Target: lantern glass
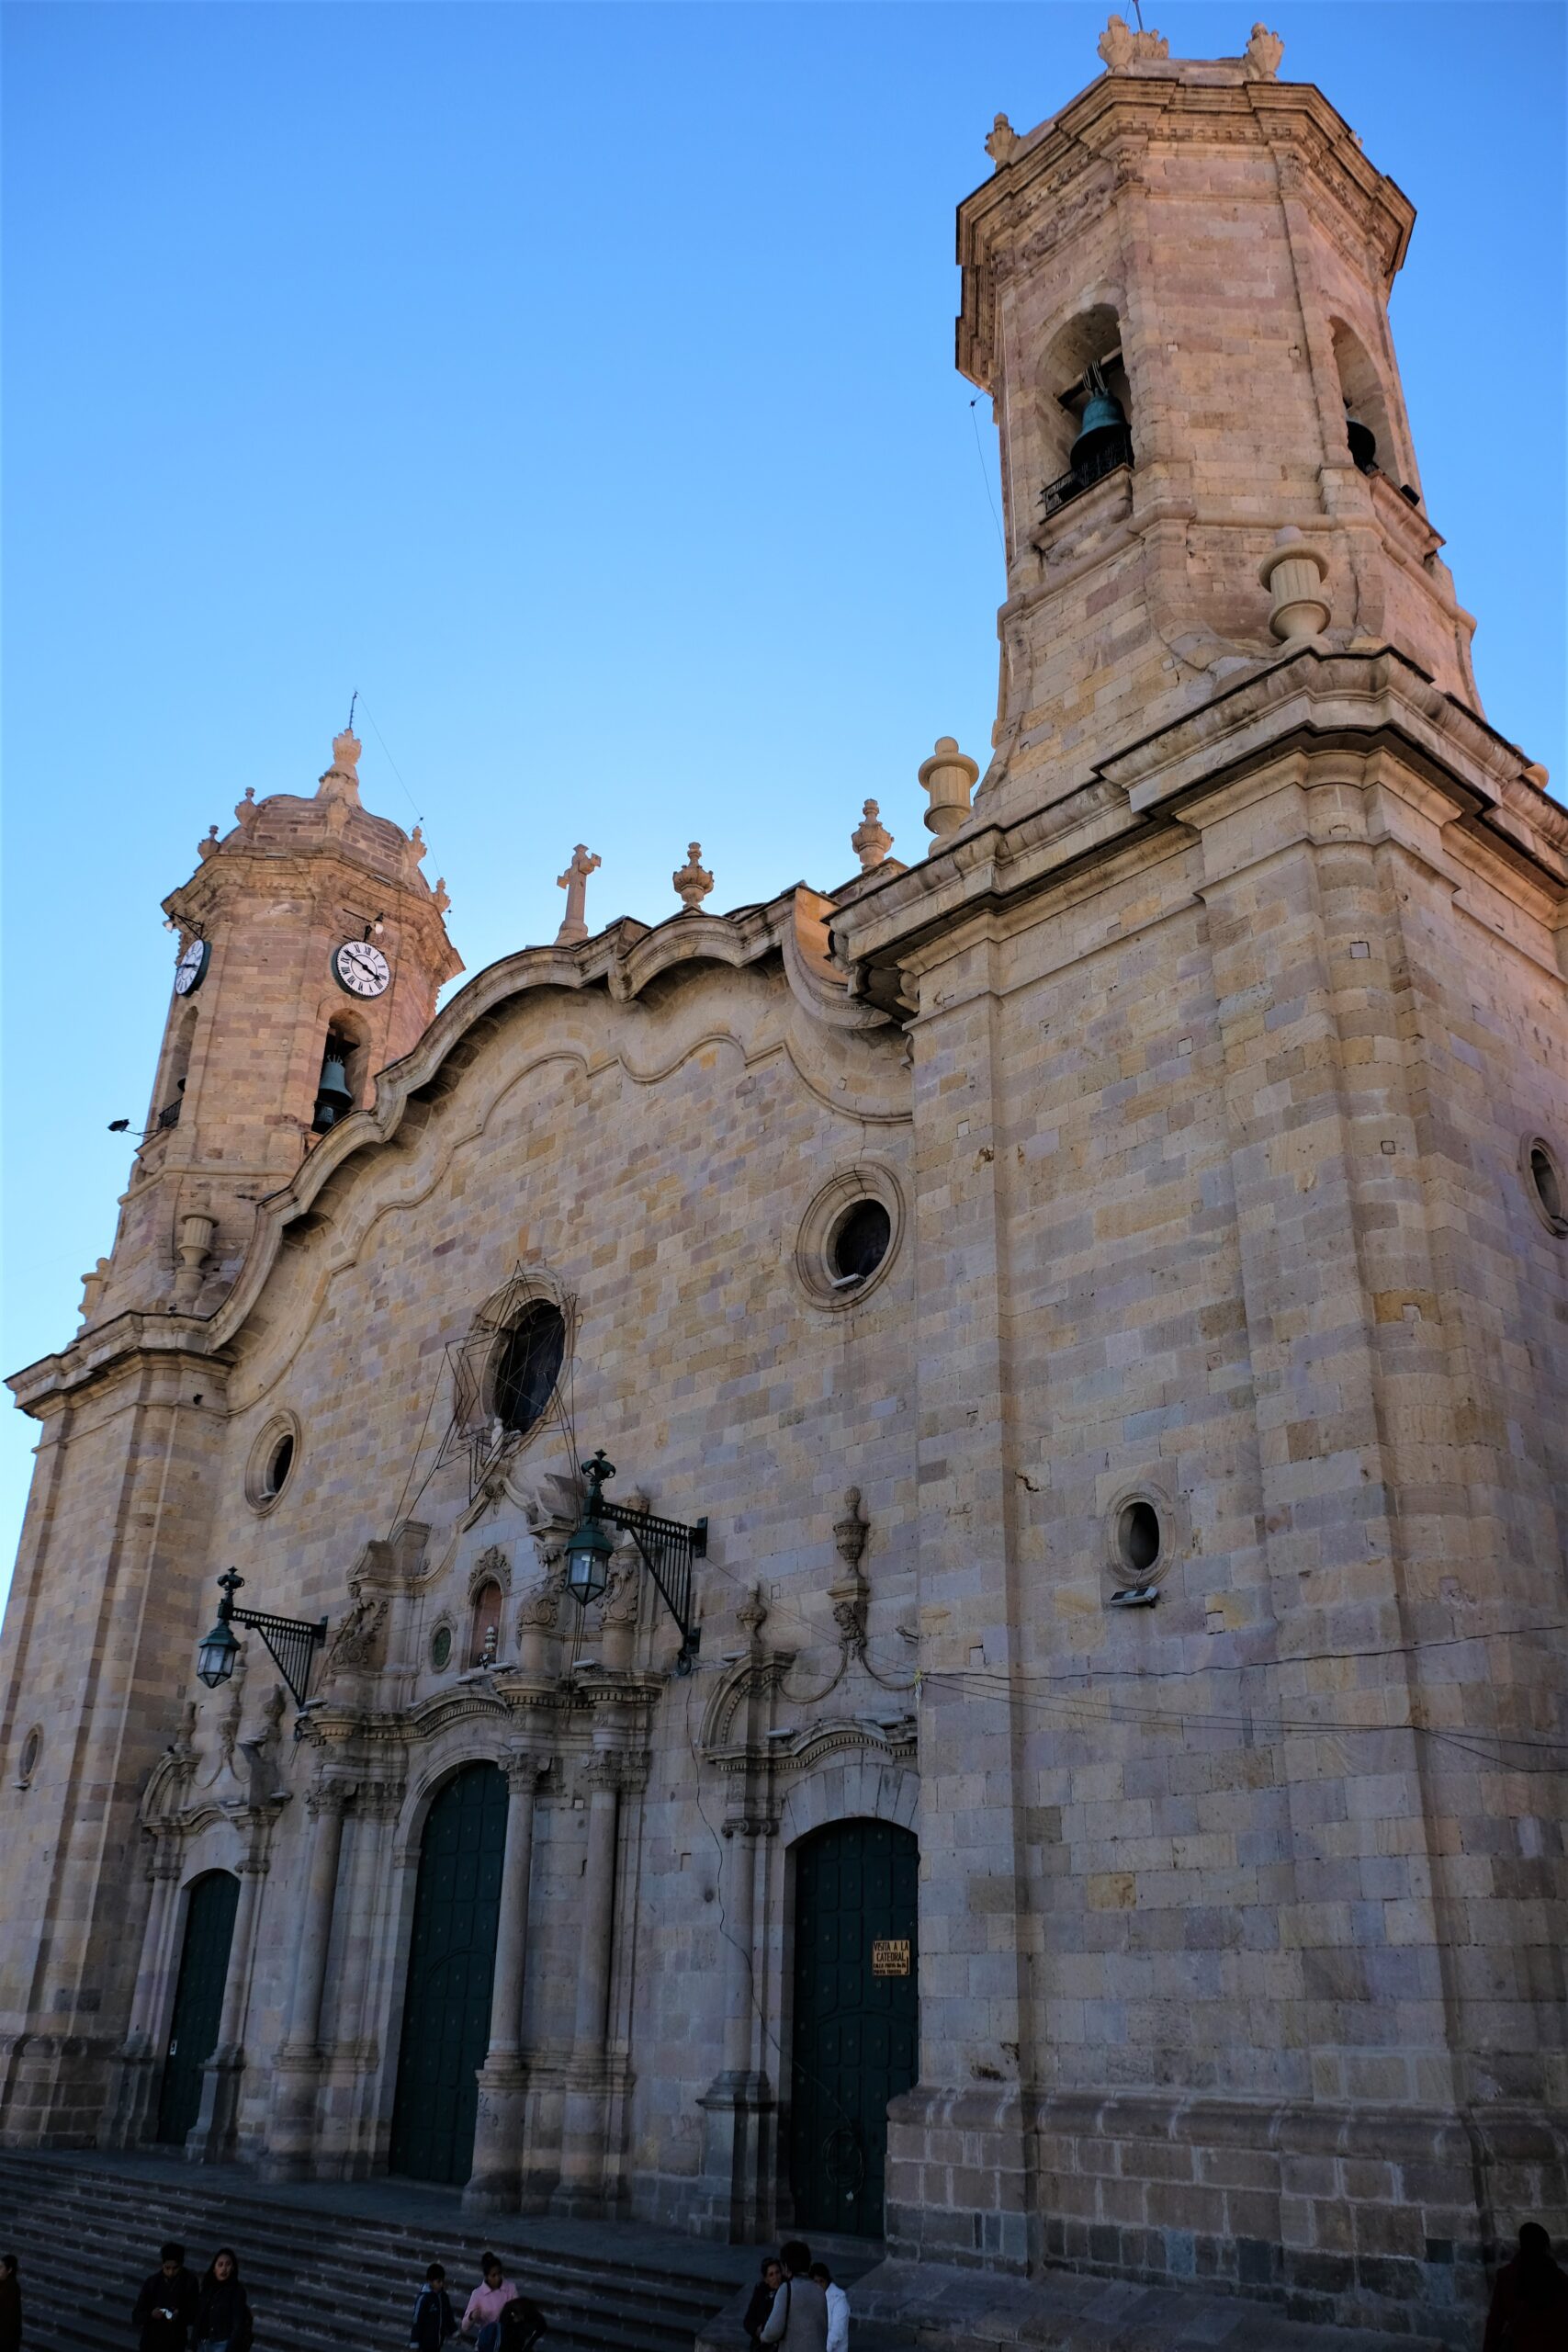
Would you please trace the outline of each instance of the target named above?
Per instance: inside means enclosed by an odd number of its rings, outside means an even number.
[[[199,1645],[197,1669],[198,1677],[210,1690],[230,1679],[239,1645],[228,1624],[220,1620]]]
[[[581,1605],[586,1606],[604,1591],[607,1580],[607,1564],[613,1548],[611,1540],[599,1521],[592,1519],[582,1521],[570,1541],[566,1555],[568,1588]]]

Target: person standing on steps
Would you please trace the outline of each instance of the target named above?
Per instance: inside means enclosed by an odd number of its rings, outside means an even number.
[[[828,2265],[819,2259],[811,2264],[810,2276],[824,2290],[828,2316],[827,2352],[848,2352],[850,2314],[849,2300],[845,2290],[834,2283]]]
[[[22,2318],[17,2257],[13,2254],[0,2255],[0,2352],[20,2352]]]
[[[441,2352],[446,2341],[458,2332],[458,2324],[452,2302],[446,2290],[446,2271],[439,2262],[432,2262],[427,2267],[424,2283],[416,2301],[409,2340],[410,2352]]]
[[[1520,2226],[1517,2255],[1501,2268],[1496,2278],[1484,2335],[1483,2352],[1560,2352],[1568,2342],[1568,2276],[1553,2258],[1550,2237],[1542,2225],[1530,2222]]]
[[[517,2299],[518,2290],[506,2278],[501,2258],[492,2252],[486,2252],[481,2258],[482,2283],[472,2291],[463,2315],[461,2332],[465,2338],[477,2341],[479,2352],[496,2352],[501,2314],[508,2303]]]
[[[196,2318],[199,2298],[198,2282],[185,2266],[185,2248],[172,2240],[161,2246],[159,2269],[145,2281],[133,2308],[130,2324],[140,2329],[140,2352],[186,2352]]]
[[[828,2335],[827,2301],[823,2288],[809,2276],[811,2265],[810,2248],[800,2241],[787,2242],[781,2250],[785,2276],[771,2314],[762,2326],[758,2341],[762,2345],[782,2346],[782,2352],[826,2352]]]
[[[783,2264],[775,2255],[763,2259],[759,2282],[753,2290],[744,2317],[743,2325],[748,2340],[753,2345],[760,2343],[762,2325],[771,2315],[778,2293],[784,2282]]]
[[[246,2290],[240,2278],[237,2258],[232,2250],[224,2247],[218,2252],[201,2283],[193,2341],[197,2352],[252,2352],[253,2321]]]

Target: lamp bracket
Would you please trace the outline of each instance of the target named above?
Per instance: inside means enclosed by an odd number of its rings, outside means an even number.
[[[633,1537],[644,1562],[682,1634],[682,1647],[677,1659],[677,1672],[689,1674],[700,1646],[700,1628],[693,1623],[692,1602],[693,1560],[706,1556],[708,1522],[705,1516],[690,1526],[648,1512],[616,1505],[600,1498],[597,1514]]]
[[[297,1621],[269,1613],[243,1609],[230,1603],[231,1622],[259,1634],[285,1680],[298,1709],[305,1705],[311,1661],[315,1646],[325,1643],[329,1620],[324,1616],[318,1621]]]

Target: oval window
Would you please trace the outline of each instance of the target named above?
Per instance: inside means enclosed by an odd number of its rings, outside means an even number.
[[[453,1639],[451,1626],[444,1624],[436,1628],[431,1642],[431,1663],[434,1671],[443,1672],[450,1663]]]
[[[1145,1575],[1157,1564],[1161,1548],[1161,1535],[1158,1515],[1151,1504],[1142,1499],[1127,1503],[1121,1513],[1118,1528],[1118,1541],[1122,1559],[1128,1568],[1137,1575]]]
[[[833,1227],[828,1252],[834,1288],[843,1289],[866,1282],[883,1261],[891,1242],[892,1227],[889,1212],[880,1200],[867,1197],[854,1203]]]
[[[1531,1146],[1529,1157],[1529,1175],[1540,1207],[1549,1224],[1559,1234],[1568,1230],[1568,1218],[1565,1215],[1563,1187],[1552,1156],[1544,1144],[1539,1141]]]
[[[264,1476],[264,1492],[270,1498],[280,1495],[291,1470],[295,1451],[295,1441],[291,1432],[285,1432],[269,1457]]]
[[[24,1787],[29,1784],[36,1772],[41,1751],[41,1729],[35,1725],[28,1732],[21,1747],[18,1767],[18,1785]]]
[[[564,1320],[558,1309],[549,1301],[536,1300],[527,1306],[502,1340],[495,1362],[492,1394],[493,1412],[506,1430],[522,1434],[535,1428],[547,1408],[562,1367],[566,1336]]]

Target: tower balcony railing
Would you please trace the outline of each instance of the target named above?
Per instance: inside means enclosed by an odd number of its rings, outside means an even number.
[[[1105,437],[1099,447],[1087,450],[1069,471],[1043,488],[1038,501],[1043,521],[1051,519],[1087,489],[1122,467],[1131,468],[1134,461],[1130,431]]]

